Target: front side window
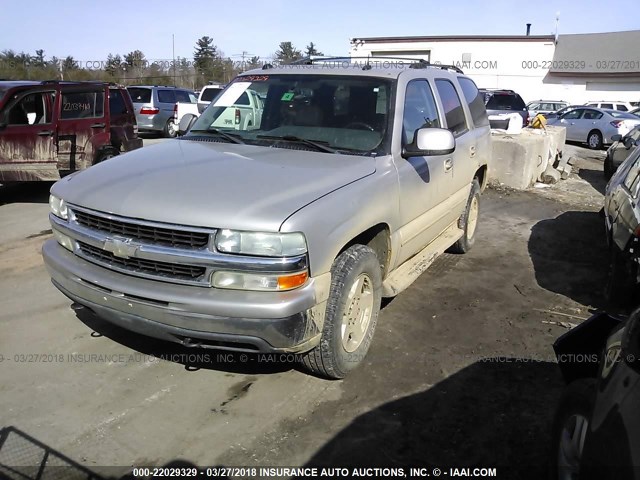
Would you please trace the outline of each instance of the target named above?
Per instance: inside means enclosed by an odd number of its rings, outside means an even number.
[[[175,102],[191,103],[189,92],[182,90],[176,90],[175,93]]]
[[[75,91],[71,92],[63,92],[60,111],[60,119],[64,120],[71,119],[94,118],[100,118],[104,116],[104,91],[96,91],[90,92]]]
[[[584,111],[583,109],[578,109],[570,111],[563,116],[562,119],[568,120],[575,119],[579,119]]]
[[[436,87],[440,96],[443,105],[447,128],[453,133],[454,137],[462,135],[468,131],[465,114],[458,95],[453,84],[449,80],[438,79],[436,82]]]
[[[114,89],[109,89],[109,110],[111,115],[122,115],[127,113],[127,108],[124,99],[120,90]]]
[[[613,109],[614,108],[612,103],[604,103],[602,104],[601,104],[600,108],[611,109]]]
[[[618,111],[628,111],[628,109],[625,105],[621,104],[617,104],[616,106]]]
[[[34,92],[26,95],[21,98],[9,108],[4,121],[9,125],[34,125],[47,124],[51,123],[54,103],[54,92]]]
[[[160,89],[157,92],[158,102],[161,103],[172,103],[170,104],[176,103],[176,95],[174,90]]]
[[[405,99],[403,119],[403,140],[404,144],[409,144],[413,142],[416,131],[421,128],[441,128],[441,123],[438,114],[436,103],[430,87],[426,80],[413,80],[407,84]]]
[[[285,148],[312,149],[328,151],[332,149],[357,154],[389,152],[388,131],[392,81],[380,78],[352,76],[300,74],[241,75],[215,97],[210,105],[197,120],[190,131],[194,136],[217,131],[231,132],[245,143]],[[315,147],[305,140],[315,142]]]

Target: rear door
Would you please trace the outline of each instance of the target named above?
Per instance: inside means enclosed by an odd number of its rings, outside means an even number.
[[[137,127],[135,121],[135,116],[132,108],[126,100],[124,89],[114,88],[108,89],[109,97],[108,103],[109,109],[110,128],[111,140],[112,145],[119,150],[126,150],[127,142],[131,139],[137,137]]]
[[[582,141],[587,141],[590,132],[595,129],[602,130],[599,126],[600,121],[603,117],[603,113],[597,110],[591,109],[584,109],[582,116],[578,119],[575,122],[577,140]]]
[[[477,161],[478,136],[481,132],[474,129],[472,121],[468,118],[462,105],[464,97],[458,90],[452,79],[435,79],[435,85],[445,118],[446,127],[454,136],[456,145],[455,150],[452,154],[445,156],[444,165],[445,180],[442,185],[445,195],[446,213],[445,217],[447,226],[458,219],[466,206]]]
[[[59,109],[59,119],[56,134],[58,169],[64,171],[73,171],[86,168],[93,164],[96,153],[100,147],[110,144],[110,134],[106,116],[107,85],[86,85],[61,86]]]
[[[0,123],[4,125],[0,130],[0,180],[9,181],[54,180],[58,177],[56,167],[55,128],[56,116],[55,103],[57,87],[51,87],[17,93],[6,102],[6,106],[0,114]]]

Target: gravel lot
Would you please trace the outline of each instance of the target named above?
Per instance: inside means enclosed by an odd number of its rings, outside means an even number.
[[[70,302],[51,285],[40,255],[41,242],[50,237],[47,202],[49,183],[0,188],[0,356],[0,426],[12,425],[85,466],[98,471],[105,465],[122,466],[112,476],[132,466],[161,465],[179,458],[200,465],[320,465],[453,466],[522,467],[518,473],[499,478],[538,478],[547,457],[550,418],[563,386],[550,344],[567,329],[558,322],[577,322],[589,316],[592,309],[606,307],[602,293],[607,267],[601,217],[603,152],[594,153],[580,147],[566,147],[578,159],[579,172],[555,188],[520,193],[492,187],[483,196],[478,240],[472,252],[464,256],[444,255],[416,283],[384,307],[372,348],[364,365],[343,381],[325,381],[304,374],[294,364],[260,361],[185,349],[122,331],[84,312],[70,310]]]

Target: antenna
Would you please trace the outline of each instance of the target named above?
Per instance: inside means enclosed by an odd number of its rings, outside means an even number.
[[[555,42],[557,45],[558,39],[558,27],[560,16],[560,11],[558,11],[556,12],[555,21],[555,35],[554,33],[555,38]]]

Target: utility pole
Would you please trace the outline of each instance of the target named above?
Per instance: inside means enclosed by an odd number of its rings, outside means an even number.
[[[176,83],[176,74],[175,55],[175,36],[176,35],[172,34],[172,62],[173,76],[173,80],[174,86]]]

